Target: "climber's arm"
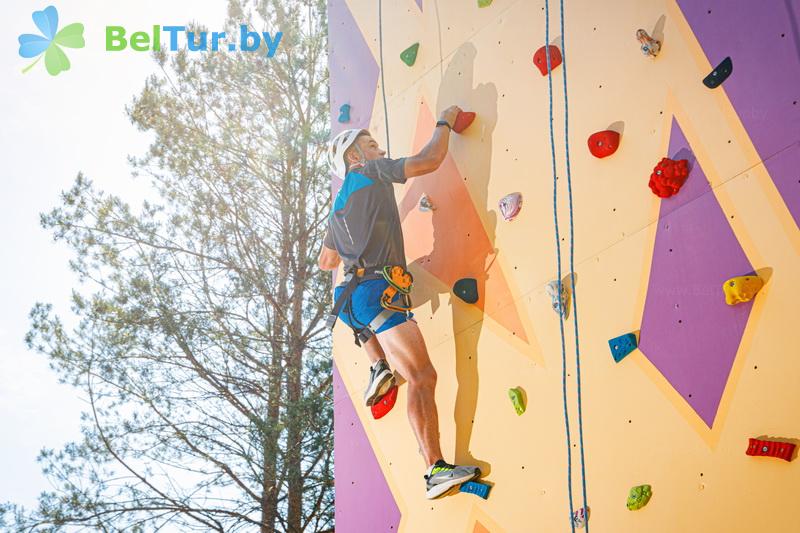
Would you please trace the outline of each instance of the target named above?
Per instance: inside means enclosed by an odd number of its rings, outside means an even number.
[[[318,265],[321,270],[335,270],[338,266],[341,260],[341,259],[335,247],[335,243],[329,226],[324,236],[323,245],[318,260]]]
[[[409,178],[429,173],[438,169],[447,154],[450,135],[450,128],[446,126],[440,126],[435,128],[433,136],[426,146],[416,155],[406,158],[404,166],[405,177]],[[455,118],[461,110],[458,106],[451,106],[441,113],[440,119],[446,121],[452,126],[455,122]]]
[[[341,260],[341,259],[338,253],[335,249],[330,249],[323,245],[318,260],[318,265],[321,270],[335,270],[338,266]]]

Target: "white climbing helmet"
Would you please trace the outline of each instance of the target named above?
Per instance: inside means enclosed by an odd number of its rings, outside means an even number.
[[[328,161],[332,171],[339,177],[344,179],[347,171],[344,155],[345,151],[354,143],[360,134],[369,134],[368,130],[364,129],[349,129],[343,131],[338,134],[330,141],[328,149]]]

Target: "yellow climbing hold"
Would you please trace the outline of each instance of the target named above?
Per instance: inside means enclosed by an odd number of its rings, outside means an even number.
[[[756,275],[735,277],[727,280],[723,286],[727,305],[734,305],[738,303],[751,301],[764,285],[763,279]]]
[[[508,395],[518,416],[524,413],[526,408],[524,398],[524,394],[521,387],[516,387],[508,390]]]

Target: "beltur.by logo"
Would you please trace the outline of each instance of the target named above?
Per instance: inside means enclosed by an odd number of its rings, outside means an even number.
[[[27,72],[40,61],[44,53],[46,71],[51,75],[55,76],[62,72],[70,69],[70,61],[61,47],[76,48],[82,48],[86,45],[83,36],[84,26],[80,23],[69,24],[58,32],[58,12],[54,6],[48,6],[44,10],[32,12],[32,20],[43,35],[29,34],[19,35],[18,40],[20,45],[19,55],[24,58],[31,58],[36,57],[35,61],[23,69],[22,74]]]
[[[243,23],[240,27],[238,44],[234,42],[225,43],[227,36],[226,32],[188,31],[185,26],[167,26],[153,25],[151,33],[140,31],[135,32],[126,37],[127,33],[125,28],[121,26],[106,26],[106,51],[120,51],[129,47],[135,51],[162,50],[162,43],[167,45],[169,51],[178,51],[185,42],[189,51],[202,52],[210,51],[215,52],[222,50],[253,52],[259,50],[263,40],[266,50],[266,56],[272,58],[276,52],[282,36],[282,32],[277,32],[273,35],[269,32],[263,32],[249,31],[248,26]]]
[[[239,25],[238,40],[228,38],[226,32],[188,31],[186,26],[170,26],[154,25],[151,32],[137,31],[129,34],[124,26],[105,26],[105,51],[117,52],[129,48],[134,51],[166,50],[174,52],[180,50],[185,45],[188,50],[194,52],[208,52],[229,51],[256,52],[264,48],[268,58],[274,57],[283,35],[280,31],[274,33],[250,31],[246,24]],[[59,16],[56,8],[51,5],[40,11],[33,11],[32,20],[42,34],[23,34],[18,36],[19,46],[19,55],[24,58],[37,58],[22,70],[23,74],[29,72],[44,56],[46,71],[53,76],[70,69],[71,64],[62,47],[73,48],[82,48],[86,45],[83,34],[85,25],[78,23],[72,23],[58,30]]]

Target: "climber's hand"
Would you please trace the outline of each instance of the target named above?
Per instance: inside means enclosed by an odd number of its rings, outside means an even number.
[[[460,107],[456,105],[452,105],[443,111],[440,116],[440,120],[444,120],[448,122],[452,128],[455,123],[456,118],[458,113],[462,111]]]

